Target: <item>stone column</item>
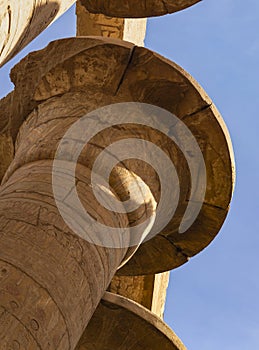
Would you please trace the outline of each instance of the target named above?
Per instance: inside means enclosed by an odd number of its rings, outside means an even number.
[[[16,138],[15,157],[4,177],[0,200],[1,230],[0,247],[2,296],[1,301],[1,344],[38,349],[73,349],[92,315],[117,269],[119,275],[135,275],[154,274],[180,266],[207,246],[217,234],[227,214],[233,187],[233,155],[227,130],[214,105],[198,84],[179,66],[146,49],[113,39],[91,37],[66,39],[51,43],[46,49],[30,54],[13,69],[11,76],[15,86],[14,92],[8,97],[13,103],[6,105],[6,100],[1,101],[7,109],[3,117],[10,122],[12,135]],[[130,260],[125,263],[135,250],[124,247],[117,249],[95,246],[77,236],[63,221],[54,202],[51,180],[53,159],[58,145],[66,130],[81,117],[99,107],[122,102],[136,102],[161,107],[174,115],[192,131],[202,152],[207,171],[206,193],[199,215],[185,233],[179,232],[179,226],[190,200],[191,177],[185,155],[192,156],[192,145],[187,143],[187,149],[181,150],[181,143],[177,147],[167,134],[146,125],[132,124],[116,125],[93,138],[80,155],[76,175],[79,196],[87,211],[96,219],[109,226],[130,226],[137,221],[150,216],[161,196],[161,185],[153,167],[136,159],[130,159],[114,169],[110,177],[111,199],[116,196],[124,202],[132,185],[137,178],[147,190],[145,197],[141,191],[134,190],[132,194],[136,202],[143,203],[137,211],[126,214],[110,212],[98,205],[92,191],[90,177],[93,162],[101,151],[113,142],[137,136],[160,147],[174,165],[178,174],[181,188],[177,210],[166,226],[159,233],[142,244]],[[180,132],[175,138],[185,142]],[[154,165],[160,166],[160,159],[156,158]],[[16,137],[17,129],[21,125],[19,133]]]
[[[76,9],[77,19],[77,36],[101,36],[119,39],[131,42],[139,46],[144,46],[144,40],[146,33],[146,18],[135,19],[125,18],[116,18],[107,16],[100,14],[95,14],[91,13],[82,5],[80,1],[77,1]],[[163,316],[164,309],[169,278],[169,272],[165,272],[157,275],[131,276],[116,276],[114,277],[108,290],[114,293],[119,294],[135,301],[156,313],[159,317]]]
[[[16,151],[14,159],[5,175],[0,194],[0,217],[1,227],[0,250],[1,307],[0,340],[2,348],[47,349],[59,350],[74,349],[80,337],[116,271],[132,254],[136,248],[124,245],[120,247],[120,235],[114,243],[114,248],[95,245],[81,238],[66,225],[59,213],[53,194],[52,184],[53,160],[58,144],[67,128],[86,113],[112,101],[113,86],[119,81],[119,70],[123,72],[126,58],[129,54],[129,47],[121,45],[117,50],[100,45],[98,40],[84,40],[81,55],[74,54],[78,41],[74,39],[58,42],[24,60],[19,66],[20,70],[35,76],[35,81],[40,80],[37,89],[32,91],[37,102],[37,107],[27,117],[20,130],[16,143]],[[126,169],[119,169],[111,179],[111,197],[123,198],[130,193],[133,200],[144,204],[131,215],[116,213],[100,207],[93,193],[91,185],[91,164],[101,147],[92,145],[84,151],[78,162],[76,177],[76,188],[87,212],[96,220],[106,226],[125,228],[148,217],[155,209],[156,204],[152,194],[144,197],[142,191],[134,188],[137,176]],[[55,70],[42,75],[37,66],[54,53],[62,59],[58,59],[60,70],[69,68],[70,81],[66,80],[61,72]],[[92,75],[81,70],[91,57],[95,62],[93,69],[101,69],[101,76]],[[68,175],[60,173],[60,186],[63,187]],[[62,75],[62,92],[57,90],[60,79]],[[84,89],[88,86],[89,90],[84,91],[80,90],[80,84]],[[110,92],[105,92],[108,83]],[[129,242],[130,236],[123,239]],[[65,197],[57,200],[66,201]],[[71,59],[69,49],[73,54]],[[89,232],[90,236],[95,233]]]
[[[49,1],[45,0],[4,0],[0,2],[0,67],[13,57],[35,38],[55,20],[65,12],[76,0],[53,0]]]

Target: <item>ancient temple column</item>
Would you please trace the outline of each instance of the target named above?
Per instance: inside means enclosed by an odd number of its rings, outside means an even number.
[[[146,33],[146,24],[147,20],[144,18],[137,19],[123,18],[115,18],[100,14],[95,14],[91,13],[82,5],[80,1],[77,1],[76,7],[77,21],[77,36],[91,36],[93,35],[120,39],[131,42],[139,46],[144,46],[144,40]],[[151,310],[161,317],[163,316],[164,309],[169,278],[169,272],[163,272],[165,273],[139,276],[114,276],[114,277],[108,290],[112,292],[126,297],[135,301]]]
[[[1,309],[1,348],[19,346],[25,349],[74,349],[81,335],[118,267],[131,256],[135,248],[126,243],[131,239],[126,234],[123,238],[125,244],[120,245],[121,236],[114,238],[114,247],[98,246],[77,236],[64,222],[57,208],[52,189],[53,159],[58,143],[63,136],[65,129],[88,111],[99,107],[100,103],[110,101],[110,93],[105,93],[99,85],[107,72],[102,61],[108,55],[101,55],[102,50],[108,50],[112,65],[109,69],[110,78],[116,79],[114,75],[120,65],[123,71],[125,57],[129,55],[129,47],[117,47],[121,54],[113,53],[107,46],[98,51],[99,40],[83,40],[84,51],[78,55],[74,55],[77,40],[72,39],[53,46],[21,63],[18,68],[29,74],[26,68],[32,68],[37,78],[41,80],[37,89],[33,91],[35,98],[40,101],[21,127],[17,141],[15,157],[6,174],[0,195],[1,236],[0,242],[1,286]],[[112,192],[109,198],[116,197],[121,199],[130,192],[132,199],[139,203],[143,203],[137,211],[130,215],[115,213],[106,209],[101,210],[91,187],[91,158],[100,148],[91,145],[80,158],[76,174],[77,192],[88,213],[99,222],[108,227],[129,227],[132,221],[140,221],[149,216],[156,206],[153,196],[143,195],[143,184],[139,190],[136,175],[126,169],[118,171],[112,178]],[[78,62],[74,69],[80,68],[80,61],[84,65],[90,57],[97,59],[94,66],[103,67],[103,76],[96,81],[92,75],[79,74],[71,85],[64,82],[63,88],[69,88],[70,92],[64,93],[61,100],[51,96],[43,97],[46,76],[39,73],[37,64],[41,64],[53,50],[63,56],[63,67],[73,66],[74,58]],[[87,92],[77,91],[78,85],[82,83],[92,89]],[[62,168],[59,175],[61,188],[69,175],[62,175]],[[47,79],[59,79],[55,72],[48,72]],[[56,95],[56,87],[48,89],[47,94]],[[73,58],[69,57],[66,47],[73,51]],[[96,174],[100,179],[100,190],[102,195],[101,175]],[[41,146],[34,148],[39,141]],[[66,200],[65,196],[60,201]]]
[[[76,0],[53,0],[49,1],[45,0],[4,0],[0,2],[0,67],[14,56],[29,43],[35,38],[55,20],[65,12]]]
[[[0,195],[1,235],[0,242],[1,276],[2,280],[1,317],[6,328],[1,327],[2,341],[11,346],[21,345],[29,349],[73,349],[80,337],[116,271],[122,275],[154,274],[180,266],[207,246],[218,232],[227,214],[233,187],[233,156],[229,137],[225,126],[214,105],[198,84],[177,65],[148,50],[117,40],[90,37],[66,39],[51,43],[46,49],[30,54],[13,69],[11,75],[16,90],[6,99],[10,99],[9,110],[5,100],[5,117],[13,127],[11,132],[16,138],[17,126],[22,124],[16,142],[15,158],[6,173]],[[135,247],[124,246],[118,249],[94,245],[78,236],[65,224],[55,204],[52,185],[52,167],[57,148],[67,129],[83,116],[101,107],[124,102],[134,102],[162,108],[174,115],[189,128],[196,139],[202,153],[207,172],[205,196],[196,219],[185,232],[179,232],[179,227],[190,202],[191,188],[197,186],[192,180],[188,164],[193,154],[192,144],[183,146],[184,140],[179,129],[174,142],[167,134],[143,124],[114,125],[96,136],[84,148],[78,159],[76,183],[80,199],[91,216],[110,227],[132,227],[133,223],[151,217],[161,196],[161,184],[153,167],[137,159],[128,159],[114,168],[110,176],[111,200],[115,197],[124,201],[135,182],[145,191],[133,190],[133,197],[137,203],[144,203],[138,210],[128,214],[111,212],[98,204],[91,187],[91,176],[95,159],[112,143],[137,137],[152,143],[161,149],[175,166],[180,186],[179,201],[174,215],[160,232],[143,243],[131,259],[126,261],[134,252]],[[61,178],[60,187],[65,186],[66,178]],[[160,158],[153,164],[159,167]]]

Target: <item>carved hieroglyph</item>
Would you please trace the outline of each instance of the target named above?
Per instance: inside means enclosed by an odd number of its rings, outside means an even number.
[[[172,12],[180,11],[197,3],[202,0],[122,0],[80,0],[81,4],[86,7],[86,9],[92,13],[101,13],[112,17],[133,18],[147,17],[164,15]]]
[[[92,36],[90,35],[108,37],[120,39],[132,42],[139,46],[143,46],[146,33],[146,18],[137,19],[121,18],[114,18],[101,14],[96,14],[90,13],[78,0],[76,9],[77,17],[77,36]]]

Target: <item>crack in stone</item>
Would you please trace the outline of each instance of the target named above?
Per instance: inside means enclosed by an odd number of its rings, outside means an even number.
[[[135,51],[135,50],[137,47],[138,46],[133,46],[133,47],[130,52],[127,64],[123,73],[119,82],[116,90],[115,91],[114,96],[118,96],[117,95],[119,92],[120,88],[122,85],[124,81],[124,79],[127,73],[128,69],[131,65]]]

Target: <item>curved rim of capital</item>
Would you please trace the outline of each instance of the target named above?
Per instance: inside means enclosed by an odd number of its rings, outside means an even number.
[[[134,332],[134,338],[139,347],[143,349],[149,349],[152,342],[152,349],[181,350],[186,350],[186,348],[176,334],[164,323],[162,319],[141,305],[125,297],[113,293],[105,292],[103,297],[93,316],[76,348],[82,350],[87,349],[87,345],[95,342],[95,350],[101,350],[107,346],[114,348],[125,341],[126,336],[126,350],[127,348],[127,335],[131,330],[130,323],[139,332]],[[113,324],[111,335],[111,327],[104,326]],[[112,340],[116,343],[111,344]],[[116,333],[116,337],[112,336]],[[148,336],[146,336],[148,330]]]
[[[181,11],[194,5],[202,0],[148,0],[150,1],[142,0],[124,0],[123,3],[119,0],[80,0],[80,2],[89,12],[97,14],[103,14],[107,16],[113,17],[130,18],[143,18],[147,17],[160,16]]]

